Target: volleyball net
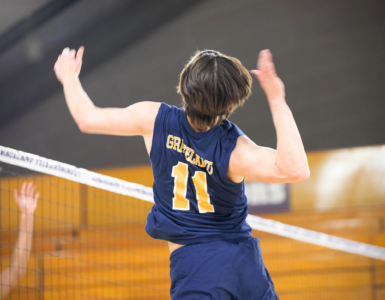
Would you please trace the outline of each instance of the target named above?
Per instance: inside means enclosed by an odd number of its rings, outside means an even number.
[[[153,203],[152,188],[96,173],[91,171],[31,154],[0,146],[1,270],[7,270],[12,264],[12,257],[19,232],[20,213],[13,197],[14,189],[20,189],[24,181],[33,181],[40,193],[40,197],[34,216],[33,243],[27,269],[27,273],[9,295],[10,299],[169,299],[169,256],[167,242],[152,239],[143,231],[147,215]],[[281,299],[338,299],[342,298],[363,299],[381,289],[381,279],[385,274],[385,248],[373,245],[373,240],[365,238],[366,232],[362,233],[358,239],[366,242],[360,242],[256,216],[249,215],[247,221],[253,229],[253,235],[259,237],[265,262],[272,276]],[[373,278],[380,278],[377,284]]]

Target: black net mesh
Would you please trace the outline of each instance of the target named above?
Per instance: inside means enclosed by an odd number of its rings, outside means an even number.
[[[40,194],[33,221],[33,241],[25,274],[4,299],[35,299],[39,300],[58,299],[170,299],[169,254],[167,242],[151,239],[144,230],[147,215],[153,203],[87,186],[79,183],[0,162],[1,252],[1,271],[9,276],[16,249],[16,243],[22,234],[20,227],[22,215],[13,195],[15,189],[19,190],[24,182],[32,180]],[[280,299],[288,300],[293,299],[385,299],[385,265],[383,261],[322,247],[259,231],[253,231],[254,236],[259,237],[265,265],[269,271]],[[376,207],[349,211],[294,213],[267,215],[263,216],[286,223],[370,244],[385,245],[384,221],[385,207]],[[7,283],[2,279],[2,287]]]
[[[151,239],[144,230],[146,218],[152,204],[144,201],[91,187],[64,179],[27,170],[0,162],[1,240],[1,271],[9,269],[18,235],[18,231],[21,215],[14,198],[14,189],[20,189],[24,181],[33,181],[40,195],[34,217],[33,240],[26,274],[12,290],[7,299],[169,299],[169,256],[167,242]]]

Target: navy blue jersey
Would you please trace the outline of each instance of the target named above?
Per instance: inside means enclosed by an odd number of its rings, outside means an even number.
[[[230,157],[238,138],[243,132],[234,124],[226,120],[221,126],[217,126],[206,132],[194,132],[189,125],[187,117],[182,109],[162,103],[155,121],[152,145],[150,156],[154,179],[153,187],[155,204],[149,213],[145,229],[151,237],[185,245],[220,240],[234,240],[251,236],[251,229],[245,220],[247,215],[247,201],[244,189],[244,183],[235,183],[227,180],[227,174]]]

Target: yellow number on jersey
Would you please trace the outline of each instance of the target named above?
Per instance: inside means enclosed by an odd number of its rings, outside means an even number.
[[[174,177],[174,192],[173,205],[173,209],[182,210],[189,210],[190,208],[190,202],[186,199],[187,183],[188,169],[188,165],[184,163],[179,162],[178,165],[173,167],[172,172],[172,177]]]
[[[196,171],[194,176],[192,178],[193,182],[195,186],[197,197],[199,212],[202,213],[210,212],[214,212],[214,208],[212,204],[211,206],[210,199],[210,197],[207,191],[207,188],[206,173],[201,171]]]
[[[187,187],[188,165],[184,163],[179,162],[178,165],[173,167],[172,173],[172,177],[174,177],[174,188],[173,209],[178,210],[190,210],[190,202],[186,198]],[[214,208],[210,201],[210,196],[207,191],[207,186],[206,173],[201,171],[196,171],[192,178],[195,188],[197,197],[199,213],[214,212]]]

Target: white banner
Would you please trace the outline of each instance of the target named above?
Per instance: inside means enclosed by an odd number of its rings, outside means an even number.
[[[146,187],[142,185],[129,182],[83,169],[70,165],[35,155],[0,146],[0,161],[10,164],[15,165],[46,174],[52,175],[98,188],[117,193],[133,197],[150,202],[153,202],[153,193],[152,188]]]
[[[378,259],[385,260],[385,248],[342,238],[315,231],[309,230],[299,227],[286,224],[272,220],[266,219],[251,215],[248,215],[247,220],[248,223],[253,229],[278,235],[296,240],[330,248],[350,253]]]

